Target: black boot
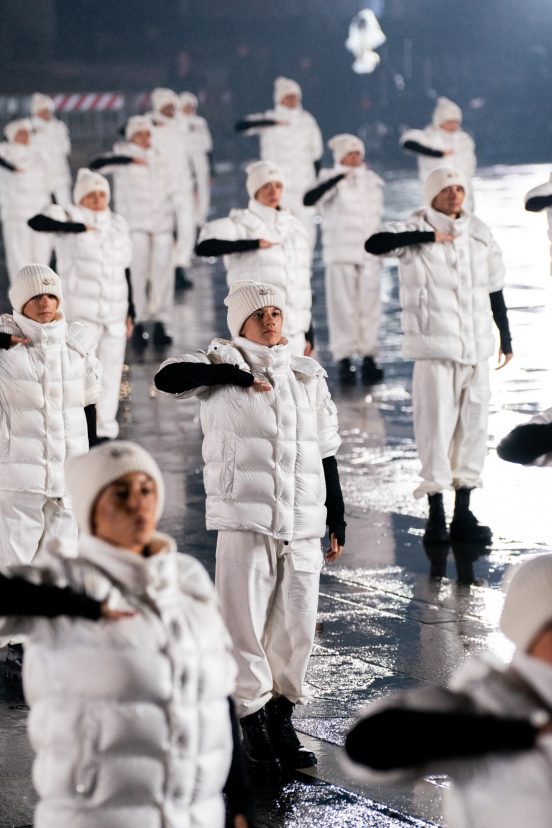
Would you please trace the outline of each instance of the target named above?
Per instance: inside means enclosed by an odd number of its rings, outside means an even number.
[[[339,372],[339,382],[343,385],[352,385],[356,384],[356,369],[353,365],[352,367],[350,358],[345,358],[340,360],[338,364]]]
[[[21,644],[8,644],[7,655],[4,664],[4,673],[6,680],[11,681],[18,684],[22,683],[23,648]]]
[[[281,696],[272,699],[266,706],[269,734],[276,753],[285,769],[298,769],[312,767],[317,764],[316,754],[302,746],[295,730],[291,719],[295,705],[285,697]]]
[[[441,544],[449,542],[449,533],[447,527],[442,493],[428,494],[429,510],[429,516],[427,521],[423,538],[424,544]]]
[[[382,381],[384,377],[384,373],[383,369],[377,366],[372,356],[365,356],[363,360],[361,372],[362,382],[366,384],[373,384]]]
[[[184,290],[188,289],[193,288],[194,284],[192,280],[189,279],[184,268],[181,266],[175,267],[175,290]]]
[[[145,329],[143,323],[135,323],[131,339],[131,342],[134,348],[141,350],[145,349],[149,343],[149,333]]]
[[[452,540],[485,546],[490,546],[492,542],[492,530],[487,526],[481,525],[469,508],[471,489],[463,487],[456,490],[455,505],[453,519],[450,526],[450,535]]]
[[[281,770],[281,764],[273,746],[269,733],[266,708],[262,708],[258,711],[240,719],[243,736],[243,753],[252,774],[266,778],[272,778],[279,777]]]
[[[168,332],[162,322],[155,322],[154,326],[153,339],[154,345],[163,347],[172,344],[173,338]]]

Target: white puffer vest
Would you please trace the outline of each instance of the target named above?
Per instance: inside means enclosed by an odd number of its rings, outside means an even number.
[[[94,342],[82,323],[67,324],[64,319],[44,325],[37,323],[14,311],[13,315],[0,316],[0,331],[32,339],[31,345],[20,344],[0,353],[0,463],[2,470],[0,477],[0,490],[30,492],[58,498],[65,494],[64,465],[67,457],[88,452],[88,439],[84,407],[97,401],[100,388],[101,368],[94,355]]]
[[[199,241],[214,238],[232,241],[250,239],[263,239],[276,243],[273,247],[228,255],[223,258],[227,271],[227,283],[229,287],[237,281],[249,279],[274,285],[285,292],[286,304],[285,333],[291,338],[297,334],[306,332],[310,329],[312,300],[311,285],[311,256],[308,234],[303,225],[286,210],[267,207],[252,198],[245,210],[232,210],[228,218],[216,220],[205,225],[200,232]]]
[[[2,221],[11,221],[24,222],[51,204],[51,194],[53,190],[53,183],[49,165],[47,158],[41,151],[31,144],[26,145],[15,143],[1,143],[0,148],[0,156],[22,171],[14,172],[0,168],[1,187],[0,185]]]
[[[56,183],[59,179],[68,186],[71,182],[71,173],[67,157],[71,151],[71,146],[68,128],[64,122],[54,117],[47,121],[37,116],[32,118],[33,131],[32,142],[49,160],[52,167],[52,176]]]
[[[325,500],[326,494],[322,459],[335,454],[341,442],[338,434],[337,411],[328,389],[323,368],[311,358],[291,356],[288,345],[281,345],[269,348],[239,337],[231,342],[217,339],[212,342],[207,353],[189,354],[165,361],[164,365],[176,362],[230,363],[269,382],[275,390],[263,393],[231,385],[198,388],[177,396],[186,397],[197,395],[201,401],[201,421],[203,432],[204,483],[207,496],[206,521],[208,529],[254,531],[285,541],[319,538],[325,534],[326,515]]]
[[[364,166],[353,168],[336,164],[333,168],[321,171],[319,184],[345,172],[346,177],[321,198],[316,206],[323,220],[322,229],[324,264],[345,263],[361,265],[374,258],[364,251],[364,243],[380,226],[383,209],[383,180],[375,173]]]
[[[466,176],[469,182],[474,175],[477,164],[474,141],[469,134],[460,129],[452,133],[433,125],[429,125],[422,130],[408,130],[401,136],[401,144],[411,140],[431,149],[443,151],[452,151],[452,155],[444,157],[433,157],[420,154],[416,154],[420,178],[423,183],[429,173],[435,168],[447,165],[460,169]]]
[[[144,162],[106,167],[104,171],[113,173],[115,186],[114,201],[116,209],[125,219],[131,231],[155,234],[172,233],[175,225],[175,207],[174,186],[171,180],[169,165],[158,148],[143,149],[132,142],[120,142],[114,145],[114,154],[130,156]]]
[[[473,215],[463,214],[458,220],[450,219],[430,207],[414,213],[407,221],[389,224],[384,229],[392,232],[419,231],[439,231],[457,236],[452,243],[425,243],[396,249],[389,254],[399,256],[400,299],[402,307],[403,355],[411,359],[442,359],[473,365],[492,356],[495,345],[489,294],[504,288],[504,267],[500,250],[488,227]]]
[[[35,813],[34,828],[123,828],[224,828],[224,807],[220,794],[229,772],[232,750],[228,697],[233,691],[235,669],[228,635],[218,612],[214,589],[204,568],[191,557],[177,552],[173,539],[158,534],[151,546],[160,551],[145,558],[115,547],[95,537],[83,535],[75,558],[75,546],[54,541],[44,569],[30,568],[21,571],[29,579],[73,587],[117,609],[135,611],[136,616],[122,620],[93,622],[68,618],[46,619],[2,619],[1,631],[25,634],[24,692],[30,706],[29,737],[36,754],[32,777],[40,800]]]
[[[213,147],[212,139],[208,124],[205,118],[197,115],[187,115],[183,114],[178,121],[184,134],[189,156],[194,162],[198,159],[205,159],[205,156],[212,151]]]
[[[152,138],[153,147],[158,149],[163,156],[168,166],[173,186],[178,196],[188,201],[191,197],[193,192],[193,180],[187,143],[183,139],[181,126],[178,118],[171,118],[157,112],[149,114],[155,125]]]

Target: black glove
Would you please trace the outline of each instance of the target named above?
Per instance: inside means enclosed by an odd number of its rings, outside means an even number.
[[[540,456],[552,452],[552,423],[545,424],[529,423],[515,428],[497,445],[497,453],[501,459],[510,462],[525,464],[530,464]]]

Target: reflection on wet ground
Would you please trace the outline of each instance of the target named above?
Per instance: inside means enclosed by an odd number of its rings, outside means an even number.
[[[418,469],[411,422],[411,365],[401,360],[397,285],[394,263],[389,260],[384,282],[386,309],[381,339],[381,359],[386,372],[385,382],[375,387],[340,390],[327,348],[322,267],[317,255],[314,279],[318,358],[326,367],[339,410],[343,441],[339,456],[347,510],[348,532],[346,556],[322,573],[318,632],[308,677],[313,693],[312,703],[296,713],[300,728],[321,756],[318,770],[289,781],[276,795],[260,792],[259,825],[263,828],[311,826],[386,826],[442,824],[440,795],[446,781],[436,777],[408,787],[370,788],[351,780],[340,767],[338,748],[354,715],[368,701],[416,683],[444,682],[468,655],[486,648],[506,658],[511,648],[495,628],[502,602],[499,584],[508,563],[547,548],[551,530],[548,503],[549,479],[546,471],[507,465],[497,458],[493,448],[503,434],[552,402],[548,345],[552,308],[545,218],[523,211],[524,192],[548,177],[547,167],[509,167],[483,171],[476,184],[477,213],[491,226],[504,252],[515,359],[504,371],[494,372],[488,459],[484,475],[485,487],[472,498],[475,513],[494,530],[495,541],[491,551],[457,545],[425,550],[422,542],[426,502],[412,498]],[[142,355],[129,353],[121,413],[122,434],[140,441],[159,459],[167,480],[168,502],[162,528],[176,536],[181,549],[199,557],[213,573],[215,536],[205,531],[200,432],[197,403],[158,396],[151,380],[165,353],[151,350]],[[31,822],[30,757],[24,734],[26,712],[17,696],[0,681],[0,826],[21,826]],[[199,262],[192,273],[196,288],[176,297],[174,353],[205,346],[213,334],[225,334],[224,283],[221,267]],[[403,217],[418,204],[419,184],[411,174],[399,173],[387,176],[387,218]],[[224,214],[235,181],[222,177],[216,199],[217,214]],[[452,512],[452,495],[447,495],[447,510]]]

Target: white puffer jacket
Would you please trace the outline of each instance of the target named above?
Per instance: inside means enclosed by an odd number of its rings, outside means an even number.
[[[40,150],[31,143],[27,145],[6,142],[0,144],[0,156],[6,161],[18,168],[20,172],[13,172],[0,167],[0,175],[1,183],[0,187],[2,220],[7,222],[11,221],[24,222],[42,210],[51,203],[51,194],[54,188],[48,159]]]
[[[452,243],[426,243],[399,248],[389,253],[399,257],[400,298],[402,307],[403,355],[411,359],[442,359],[473,365],[493,355],[495,344],[489,294],[502,289],[504,285],[504,267],[500,250],[489,229],[482,221],[470,214],[463,214],[458,220],[450,219],[430,207],[414,213],[407,221],[389,224],[383,228],[392,232],[421,231],[439,231],[457,236]]]
[[[144,162],[121,165],[105,166],[103,171],[114,175],[114,201],[116,209],[125,219],[131,231],[155,234],[172,233],[175,225],[175,184],[171,178],[170,167],[160,150],[155,147],[144,149],[132,142],[118,142],[114,147],[114,154],[130,156]]]
[[[124,270],[130,266],[132,252],[129,232],[125,219],[108,209],[100,212],[73,205],[65,209],[55,204],[45,214],[56,220],[82,223],[95,229],[81,233],[56,233],[55,244],[57,271],[63,282],[63,305],[66,318],[70,321],[89,321],[117,328],[124,324],[128,314],[128,287]]]
[[[364,249],[365,240],[379,229],[383,210],[383,192],[384,182],[379,176],[364,165],[354,168],[337,164],[331,169],[322,170],[319,177],[319,184],[345,172],[346,177],[322,197],[316,206],[323,220],[322,227],[323,255],[325,264],[346,263],[361,265],[372,258]]]
[[[528,200],[535,197],[550,197],[552,194],[552,173],[549,181],[530,190],[525,197],[525,204],[527,204]],[[552,274],[552,208],[546,208],[546,212],[548,223],[548,236],[551,244],[550,248],[551,262],[551,276]]]
[[[171,118],[156,112],[149,115],[155,125],[152,137],[153,146],[162,154],[168,166],[174,190],[180,198],[180,204],[188,203],[193,194],[193,179],[188,146],[184,139],[178,117]]]
[[[235,669],[228,635],[219,614],[213,586],[203,567],[191,557],[177,552],[173,539],[158,534],[151,546],[160,551],[145,558],[115,547],[95,537],[83,535],[75,558],[75,546],[55,541],[43,568],[25,568],[20,573],[33,580],[70,586],[118,609],[135,611],[137,616],[116,622],[94,622],[72,619],[2,619],[1,632],[25,634],[24,690],[31,709],[28,725],[30,740],[36,754],[32,776],[40,800],[35,813],[34,828],[216,828],[224,828],[224,806],[220,796],[231,763],[232,741],[228,696],[232,693]]]
[[[31,345],[20,344],[0,353],[0,490],[38,493],[51,497],[61,497],[65,494],[64,465],[68,456],[85,453],[88,449],[88,438],[84,407],[97,401],[100,389],[101,367],[94,355],[95,344],[82,323],[67,324],[64,318],[49,324],[39,324],[14,311],[12,315],[0,316],[0,332],[30,338]]]
[[[206,155],[212,151],[213,147],[212,137],[206,119],[200,116],[193,114],[188,115],[184,114],[179,119],[180,126],[184,133],[189,156],[194,164],[197,159],[205,159]]]
[[[447,164],[461,170],[466,176],[469,182],[474,175],[477,164],[474,141],[469,134],[460,129],[455,132],[449,132],[433,125],[429,125],[422,130],[408,130],[401,136],[401,146],[407,141],[415,141],[428,148],[443,151],[452,151],[451,155],[443,157],[433,157],[420,154],[416,154],[420,178],[423,182],[432,170]]]
[[[284,291],[286,299],[285,333],[291,338],[297,334],[306,332],[310,329],[312,300],[311,285],[311,256],[308,234],[301,222],[284,209],[275,209],[261,205],[256,199],[251,199],[246,210],[232,210],[227,218],[210,222],[201,229],[199,241],[215,238],[231,241],[250,239],[262,239],[276,243],[274,247],[226,255],[224,261],[227,271],[227,283],[229,287],[237,281],[250,279],[274,285]]]
[[[50,160],[52,177],[55,183],[59,181],[66,186],[70,186],[71,180],[71,174],[68,159],[71,149],[69,130],[64,122],[55,118],[51,118],[47,121],[42,118],[36,116],[31,119],[33,128],[32,143]]]
[[[319,538],[326,533],[326,493],[322,459],[335,454],[341,442],[338,432],[337,411],[328,389],[323,368],[311,358],[292,356],[286,344],[269,348],[239,337],[231,342],[215,339],[206,353],[187,354],[167,361],[162,365],[180,362],[229,363],[270,382],[275,390],[263,393],[231,385],[198,388],[177,396],[183,397],[198,396],[201,401],[201,421],[203,432],[204,483],[207,496],[206,521],[208,529],[254,531],[285,541]]]

